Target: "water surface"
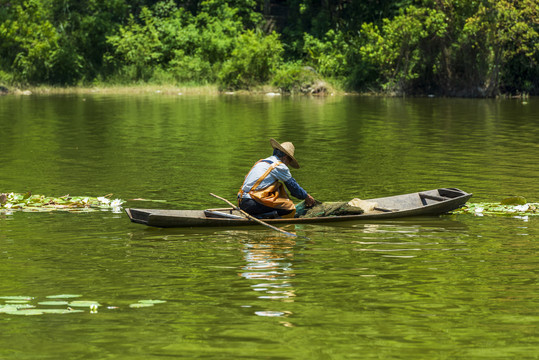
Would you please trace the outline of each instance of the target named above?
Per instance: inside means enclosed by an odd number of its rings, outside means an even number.
[[[0,297],[27,296],[34,305],[52,295],[75,294],[101,304],[96,312],[23,316],[0,313],[0,359],[112,358],[117,359],[201,358],[218,359],[517,359],[537,359],[537,284],[539,219],[465,215],[329,225],[304,225],[285,228],[309,238],[291,239],[264,228],[212,229],[154,229],[130,223],[124,213],[99,211],[76,213],[59,212],[0,215]],[[223,206],[210,192],[232,199],[253,162],[270,154],[269,137],[294,142],[301,169],[292,171],[296,179],[316,198],[327,201],[384,196],[443,187],[457,187],[474,194],[473,202],[498,201],[509,195],[520,195],[538,203],[538,100],[391,99],[352,97],[310,98],[251,96],[122,96],[96,95],[0,97],[0,192],[27,192],[56,196],[68,194],[98,196],[112,193],[132,206],[188,209]],[[135,308],[128,306],[146,298],[167,301],[151,307]],[[144,202],[129,200],[137,198],[161,200]]]

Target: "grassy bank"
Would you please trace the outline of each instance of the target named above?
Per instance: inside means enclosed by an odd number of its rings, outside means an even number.
[[[8,93],[18,95],[26,95],[35,94],[44,95],[67,94],[147,94],[158,93],[174,95],[181,94],[207,95],[220,94],[216,85],[188,86],[164,85],[142,84],[133,84],[131,85],[110,85],[88,86],[71,86],[67,87],[51,86],[41,86],[18,88],[8,88]]]
[[[269,85],[261,85],[248,90],[238,90],[233,92],[221,91],[216,84],[201,85],[145,84],[116,85],[109,84],[90,86],[66,86],[68,87],[42,85],[38,86],[18,87],[4,87],[5,91],[1,94],[30,95],[34,94],[41,95],[80,94],[130,94],[137,95],[146,94],[189,95],[201,95],[238,94],[252,95],[274,93],[281,93],[280,89]],[[346,92],[326,82],[319,82],[324,85],[318,88],[314,87],[305,92],[295,92],[307,95],[344,95]]]

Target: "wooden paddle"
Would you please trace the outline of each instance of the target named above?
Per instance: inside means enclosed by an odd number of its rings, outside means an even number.
[[[216,195],[212,193],[210,193],[210,195],[221,200],[226,202],[227,203],[233,208],[238,211],[243,215],[250,220],[252,220],[264,226],[268,227],[272,229],[280,232],[288,236],[295,237],[297,237],[297,235],[283,230],[266,223],[259,219],[252,216],[238,207],[236,206],[226,199]]]

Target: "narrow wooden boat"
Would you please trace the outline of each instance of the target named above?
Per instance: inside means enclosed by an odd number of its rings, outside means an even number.
[[[441,188],[426,191],[394,196],[371,199],[366,201],[378,203],[374,210],[358,215],[328,216],[309,218],[271,219],[262,220],[269,224],[298,224],[383,219],[387,219],[418,216],[436,216],[462,207],[473,195],[455,188]],[[247,219],[239,212],[230,208],[199,210],[177,210],[143,209],[126,208],[126,212],[132,222],[157,227],[212,227],[216,226],[229,227],[234,226],[257,225],[257,222]]]

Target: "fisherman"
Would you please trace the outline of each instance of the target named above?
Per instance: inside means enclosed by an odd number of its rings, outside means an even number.
[[[246,176],[242,186],[238,194],[239,207],[246,212],[258,218],[294,218],[296,211],[295,205],[289,197],[283,185],[290,191],[291,195],[299,199],[304,200],[307,207],[312,206],[315,202],[314,198],[305,191],[296,181],[291,174],[288,166],[298,169],[300,167],[294,156],[295,146],[290,142],[284,142],[281,144],[273,138],[269,140],[273,150],[273,155],[267,158],[258,161],[252,168]]]

